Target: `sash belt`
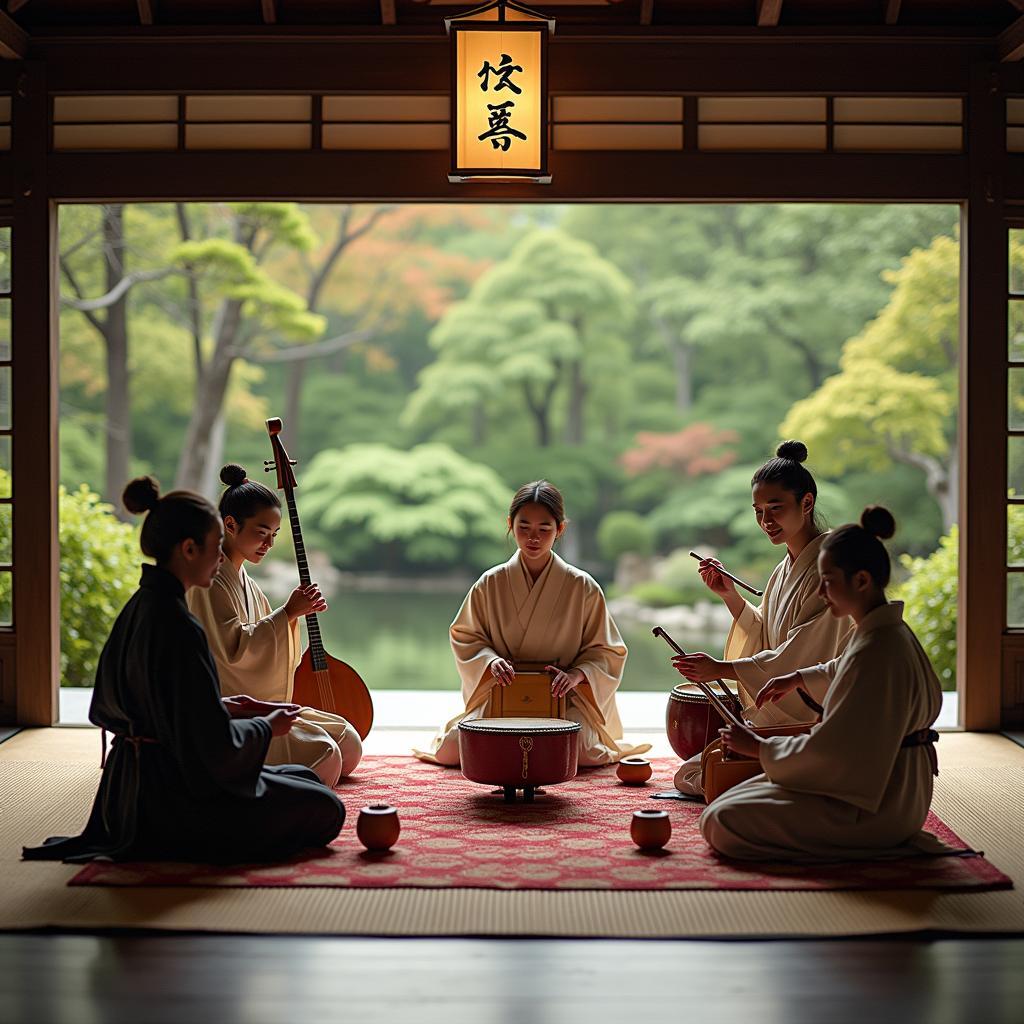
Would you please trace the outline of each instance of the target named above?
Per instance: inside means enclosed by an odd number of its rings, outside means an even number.
[[[925,747],[932,769],[932,775],[939,775],[937,754],[935,746],[939,739],[939,733],[929,728],[924,728],[906,735],[901,744],[901,748]]]
[[[159,744],[158,740],[148,737],[113,733],[114,741],[122,740],[132,745],[137,755],[142,744]],[[107,755],[107,730],[101,727],[101,768],[105,767]]]

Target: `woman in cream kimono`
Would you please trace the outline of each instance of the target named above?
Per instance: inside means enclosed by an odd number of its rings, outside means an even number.
[[[712,558],[701,562],[700,571],[704,583],[726,603],[734,618],[721,661],[702,653],[673,659],[678,671],[690,681],[708,681],[720,678],[736,680],[743,712],[755,726],[791,725],[813,720],[814,715],[796,692],[787,693],[779,702],[755,708],[755,696],[768,681],[804,665],[828,661],[843,651],[853,626],[847,617],[833,617],[819,594],[818,555],[827,537],[815,513],[817,485],[804,464],[808,449],[799,441],[786,441],[777,448],[777,457],[761,467],[752,479],[752,502],[758,525],[775,545],[786,545],[786,554],[769,578],[759,609],[740,596],[732,582],[715,570],[722,565]],[[699,753],[682,764],[675,777],[676,788],[687,795],[701,796]],[[810,682],[805,688],[819,705],[828,686],[823,682]]]
[[[458,722],[483,717],[492,687],[509,685],[514,679],[514,662],[550,662],[553,695],[567,697],[566,718],[581,723],[579,765],[592,766],[617,762],[623,756],[648,750],[650,745],[632,748],[622,742],[623,732],[615,697],[628,652],[608,611],[602,591],[590,575],[564,562],[551,548],[566,526],[561,492],[545,480],[522,486],[513,499],[508,522],[518,548],[510,560],[489,570],[473,585],[450,629],[451,644],[461,682],[465,709],[436,736],[431,753],[416,752],[422,759],[449,766],[459,764]]]
[[[272,546],[281,521],[280,502],[276,494],[258,482],[248,480],[242,467],[228,464],[220,474],[227,487],[218,505],[225,529],[224,558],[209,589],[194,588],[188,592],[188,606],[206,632],[217,667],[224,701],[252,710],[258,705],[272,706],[290,701],[295,669],[301,657],[298,621],[307,614],[327,609],[317,586],[295,589],[285,605],[275,610],[244,568],[246,560],[258,565]],[[312,768],[326,785],[332,786],[352,772],[362,757],[361,739],[355,729],[342,717],[309,707],[302,708],[290,733],[271,741],[266,764],[297,764]]]
[[[744,859],[843,860],[946,851],[942,843],[921,828],[928,813],[937,766],[934,745],[939,735],[930,729],[941,709],[941,686],[919,642],[902,617],[902,603],[887,603],[884,591],[890,572],[889,558],[879,538],[891,537],[895,528],[890,512],[878,507],[866,509],[859,525],[845,525],[829,535],[819,553],[820,590],[834,617],[851,615],[857,627],[843,655],[824,664],[789,673],[768,683],[756,697],[757,707],[775,706],[799,686],[828,685],[822,721],[806,735],[762,739],[748,729],[732,726],[722,730],[723,745],[729,750],[759,759],[766,773],[735,787],[710,804],[701,817],[701,830],[710,845],[723,855]]]

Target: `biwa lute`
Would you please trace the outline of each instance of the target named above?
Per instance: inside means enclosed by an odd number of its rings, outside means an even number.
[[[342,716],[352,725],[363,740],[369,734],[373,721],[373,704],[368,688],[354,668],[345,662],[328,654],[324,648],[317,613],[305,615],[309,644],[295,673],[292,702]],[[264,464],[266,471],[277,470],[277,487],[284,492],[301,585],[308,586],[311,580],[294,493],[297,484],[292,467],[297,463],[289,457],[281,439],[282,422],[278,417],[266,420],[274,458]]]

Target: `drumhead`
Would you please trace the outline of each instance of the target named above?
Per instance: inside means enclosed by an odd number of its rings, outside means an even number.
[[[707,697],[695,683],[687,683],[674,685],[669,699],[684,702],[700,702],[709,703]],[[725,699],[717,683],[708,685],[719,698]],[[737,698],[736,692],[730,688],[730,692]]]
[[[581,729],[580,723],[561,719],[545,718],[495,718],[491,719],[478,719],[459,722],[459,731],[476,732],[487,734],[503,734],[512,733],[519,734],[542,733],[574,733]]]

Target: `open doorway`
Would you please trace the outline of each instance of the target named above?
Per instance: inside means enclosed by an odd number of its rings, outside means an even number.
[[[563,490],[571,523],[561,553],[602,583],[630,651],[620,704],[627,729],[660,729],[666,692],[677,680],[649,629],[660,622],[692,648],[719,652],[731,617],[697,578],[689,549],[718,554],[738,575],[763,582],[779,556],[758,529],[750,510],[749,477],[784,436],[807,443],[825,518],[834,525],[856,518],[864,504],[884,501],[897,517],[898,592],[949,693],[940,724],[956,726],[958,274],[957,207],[916,205],[309,205],[280,202],[63,206],[60,213],[61,363],[62,722],[84,721],[95,660],[113,618],[137,582],[137,541],[116,502],[125,479],[140,472],[216,497],[221,464],[238,462],[256,477],[270,453],[263,419],[281,415],[299,483],[297,496],[313,570],[331,602],[321,619],[326,647],[356,667],[375,694],[378,727],[432,727],[457,710],[457,688],[446,631],[471,581],[513,550],[503,522],[512,493],[524,481],[546,476]],[[287,528],[256,575],[272,600],[282,601],[296,578]]]

